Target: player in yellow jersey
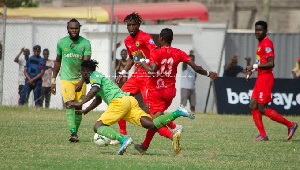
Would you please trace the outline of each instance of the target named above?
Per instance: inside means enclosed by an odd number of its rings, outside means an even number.
[[[53,77],[51,81],[51,90],[54,95],[56,94],[56,77],[61,68],[61,89],[64,103],[68,104],[68,103],[72,101],[76,101],[80,102],[84,97],[86,93],[86,85],[82,79],[80,71],[81,67],[81,63],[85,60],[90,60],[91,56],[91,46],[90,41],[80,36],[79,37],[80,29],[80,24],[77,20],[73,18],[67,23],[67,28],[69,35],[59,40],[57,44],[57,55],[53,71]],[[82,108],[72,108],[66,108],[66,114],[67,120],[71,133],[69,140],[71,142],[77,142],[79,141],[77,133],[82,119],[82,115],[75,114],[75,110]]]

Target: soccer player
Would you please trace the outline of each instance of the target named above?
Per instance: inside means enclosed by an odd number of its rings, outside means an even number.
[[[160,44],[161,48],[152,51],[150,55],[150,65],[148,65],[142,57],[141,51],[137,51],[137,56],[139,60],[141,65],[150,76],[148,83],[147,81],[149,107],[151,116],[154,119],[164,114],[164,112],[171,104],[173,99],[176,95],[176,88],[175,88],[177,69],[179,62],[184,62],[191,66],[195,72],[199,74],[204,75],[213,79],[217,79],[217,73],[205,70],[200,66],[196,65],[194,62],[186,53],[179,49],[171,47],[171,45],[173,38],[173,31],[168,28],[164,28],[160,33],[158,40]],[[141,144],[135,144],[135,148],[141,153],[139,154],[145,154],[156,131],[152,130],[148,130],[144,142]],[[157,130],[159,134],[166,137],[171,139],[172,133],[166,126],[164,126]],[[180,149],[174,148],[175,152]]]
[[[299,124],[290,121],[285,118],[279,114],[274,110],[268,108],[268,103],[272,101],[271,96],[271,91],[273,87],[274,81],[274,77],[272,72],[274,65],[274,57],[275,59],[273,44],[271,40],[267,36],[268,26],[265,21],[259,21],[255,23],[255,35],[259,42],[258,47],[256,51],[256,64],[250,65],[246,67],[247,72],[246,76],[246,80],[249,80],[251,75],[253,71],[258,71],[258,75],[256,81],[252,94],[250,104],[249,106],[256,126],[261,134],[252,140],[259,141],[265,141],[269,139],[265,131],[264,126],[262,120],[262,114],[267,116],[274,121],[285,125],[288,129],[288,133],[287,140],[291,139]]]
[[[130,92],[131,95],[134,96],[141,92],[143,99],[144,105],[143,109],[147,112],[149,112],[149,106],[147,98],[147,90],[146,83],[148,80],[148,75],[142,67],[142,69],[138,69],[136,53],[139,49],[142,53],[144,59],[149,62],[150,52],[157,47],[156,46],[150,34],[143,32],[139,28],[143,20],[139,14],[133,12],[125,17],[124,21],[127,25],[127,29],[130,35],[123,41],[127,49],[127,52],[129,56],[127,63],[125,67],[120,76],[116,79],[116,83],[119,84],[123,78],[127,75],[127,73],[135,63],[135,71],[132,75],[124,84],[121,89],[125,92]],[[167,125],[175,132],[182,132],[182,126],[176,126],[175,122],[171,122]],[[126,135],[126,123],[124,120],[119,120],[120,131],[121,134]]]
[[[67,107],[82,107],[83,104],[94,98],[91,104],[84,110],[76,110],[76,114],[86,114],[90,111],[97,107],[103,100],[108,106],[107,110],[101,115],[94,126],[94,131],[99,134],[107,137],[114,140],[118,140],[121,144],[121,148],[119,149],[118,154],[121,155],[125,152],[127,147],[132,143],[132,139],[130,137],[122,135],[118,133],[108,126],[112,125],[122,118],[127,121],[133,124],[149,129],[156,130],[165,125],[171,121],[181,116],[188,117],[194,119],[194,115],[183,108],[179,107],[178,110],[174,111],[173,113],[164,115],[152,120],[151,116],[143,111],[139,106],[137,100],[128,93],[123,92],[116,84],[104,76],[102,73],[95,71],[97,66],[98,62],[94,60],[87,60],[82,62],[81,66],[81,71],[82,77],[87,84],[91,83],[91,89],[81,102],[75,102],[75,101],[67,103]],[[174,143],[178,143],[178,139],[176,135],[173,136]]]
[[[91,59],[91,46],[90,41],[80,36],[79,36],[81,24],[74,18],[67,23],[67,28],[69,35],[59,40],[57,44],[57,55],[53,71],[53,77],[51,81],[51,90],[54,95],[56,94],[56,79],[57,75],[61,67],[61,90],[64,103],[68,104],[66,103],[73,101],[81,101],[86,93],[86,85],[81,78],[80,70],[82,61]],[[66,108],[66,114],[67,120],[71,133],[69,140],[71,142],[77,142],[79,141],[77,133],[82,119],[82,115],[76,115],[74,111],[82,108],[72,108]]]

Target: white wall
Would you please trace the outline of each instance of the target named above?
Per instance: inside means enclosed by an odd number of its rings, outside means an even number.
[[[56,57],[56,44],[59,39],[67,35],[66,25],[68,20],[62,21],[58,21],[8,20],[6,31],[5,57],[4,64],[4,90],[3,105],[17,105],[18,97],[18,64],[12,62],[22,47],[30,48],[32,56],[32,47],[37,44],[41,45],[42,49],[47,48],[50,50],[50,56],[49,58],[54,60]],[[222,46],[224,38],[224,30],[226,26],[225,24],[198,24],[188,25],[187,24],[178,26],[170,25],[148,26],[142,25],[140,29],[151,34],[159,34],[162,29],[167,27],[172,29],[174,33],[174,38],[172,46],[181,49],[187,53],[192,49],[195,49],[196,59],[196,63],[209,70],[217,71]],[[82,26],[81,31],[81,35],[91,41],[92,49],[92,58],[97,60],[100,64],[98,70],[108,76],[111,63],[108,63],[109,59],[109,54],[110,26],[102,24],[88,24],[81,21]],[[197,103],[196,110],[203,110],[205,103],[209,82],[209,78],[199,75],[196,82],[197,94]],[[180,103],[180,87],[181,63],[178,68],[178,74],[176,86],[177,90],[177,94],[171,106],[167,111],[174,111]],[[57,83],[57,95],[52,95],[51,99],[50,108],[62,108],[62,103],[59,80]],[[121,49],[125,48],[123,41],[128,34],[126,26],[120,25],[118,30],[118,42],[122,41],[121,47],[117,49],[116,54],[117,58],[119,58]],[[103,110],[106,108],[106,104],[102,104],[96,109]],[[210,109],[212,109],[212,95],[210,101]],[[29,105],[33,105],[31,101]]]

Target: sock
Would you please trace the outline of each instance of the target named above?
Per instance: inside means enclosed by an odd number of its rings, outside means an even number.
[[[274,110],[268,108],[267,110],[266,108],[265,115],[267,116],[274,121],[276,121],[277,122],[285,125],[289,128],[293,126],[293,122],[290,121],[285,118],[279,114]]]
[[[176,124],[172,121],[166,125],[172,129],[175,129],[176,128]]]
[[[75,109],[73,108],[71,109],[66,109],[66,114],[67,120],[71,133],[72,133],[76,132],[75,117]]]
[[[97,129],[97,133],[101,135],[105,136],[113,140],[117,140],[121,142],[121,144],[124,140],[128,138],[127,136],[127,138],[119,133],[118,133],[114,130],[108,126],[101,126]]]
[[[156,132],[157,131],[153,130],[148,129],[146,135],[146,136],[142,144],[144,147],[149,147],[150,145],[150,143]]]
[[[161,127],[166,125],[170,122],[181,116],[180,112],[177,110],[175,111],[170,114],[168,114],[162,115],[154,119],[153,118],[153,122],[157,129],[161,128]]]
[[[120,130],[120,133],[123,135],[127,135],[126,128],[126,121],[124,119],[120,119],[118,122]]]
[[[267,136],[266,134],[262,120],[262,116],[260,112],[258,111],[260,110],[254,110],[252,111],[251,111],[253,118],[254,121],[256,126],[258,129],[261,136],[265,137]]]
[[[168,128],[167,126],[162,126],[164,127],[159,128],[157,132],[162,136],[166,137],[167,138],[171,139],[172,135],[172,133]]]
[[[82,120],[82,115],[76,114],[75,115],[75,119],[76,133],[77,133]]]

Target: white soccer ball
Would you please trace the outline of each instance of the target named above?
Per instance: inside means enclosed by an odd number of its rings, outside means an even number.
[[[96,145],[98,145],[100,147],[105,147],[109,145],[111,141],[112,140],[104,136],[100,135],[96,133],[95,133],[94,137],[94,141]]]

